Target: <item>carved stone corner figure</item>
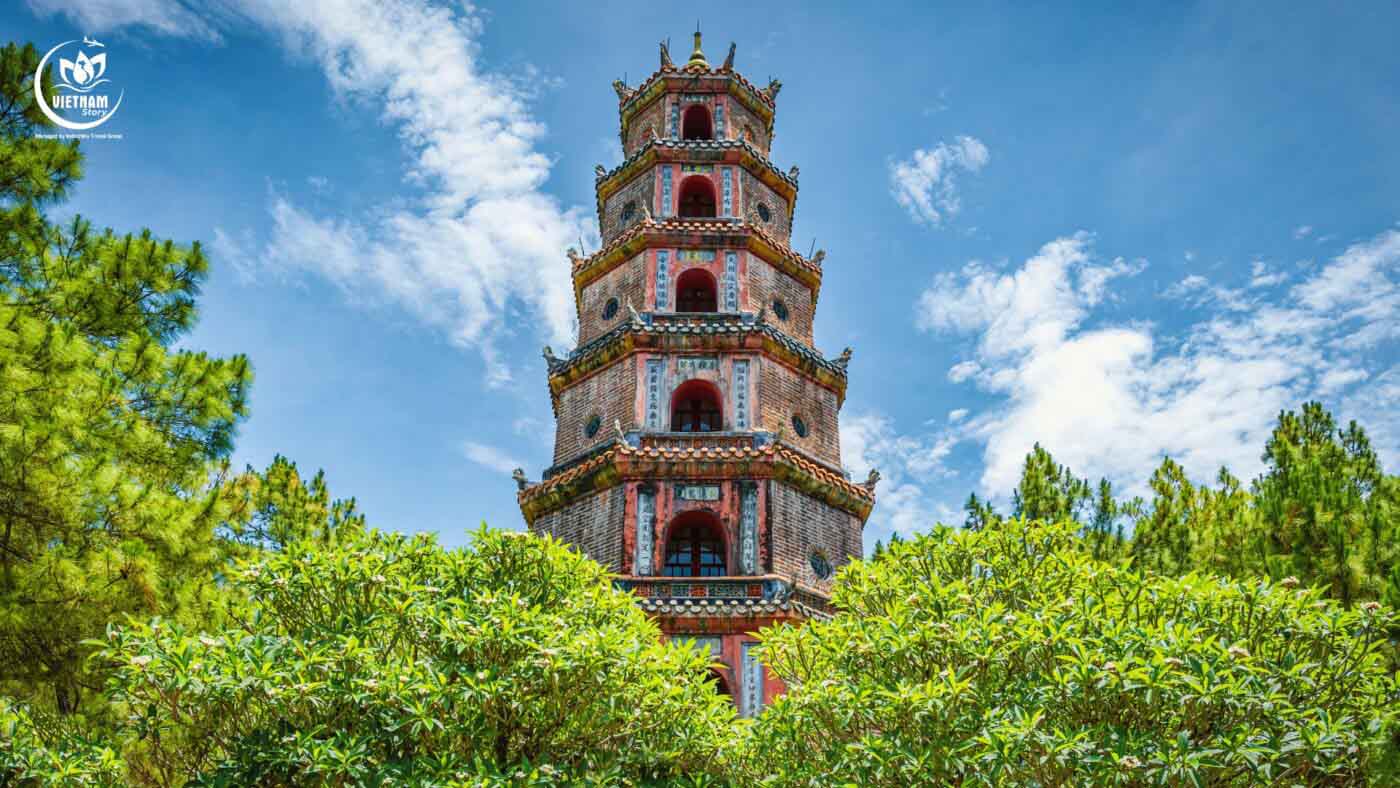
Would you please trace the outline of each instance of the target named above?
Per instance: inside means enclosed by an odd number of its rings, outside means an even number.
[[[873,494],[881,476],[878,470],[872,468],[869,473],[866,480],[860,485]]]
[[[650,139],[653,141],[659,140],[660,138],[658,130],[654,123],[648,127],[649,135]]]
[[[581,258],[578,250],[574,247],[570,247],[565,251],[572,264],[577,264]]]
[[[853,353],[852,349],[846,346],[834,362],[836,365],[844,371],[847,367],[852,357]]]
[[[615,418],[613,421],[613,426],[616,440],[619,442],[626,442],[626,436],[619,419]]]
[[[788,171],[788,175],[793,181],[797,181],[799,177],[800,171],[799,167],[797,165],[793,165]]]
[[[512,477],[517,484],[518,490],[523,491],[530,485],[529,481],[523,469],[521,468],[515,468],[512,473]]]
[[[662,41],[660,44],[660,65],[663,70],[669,70],[674,69],[674,64],[669,53],[668,41]]]
[[[626,85],[626,83],[622,80],[618,79],[613,81],[612,85],[616,92],[620,101],[624,101],[631,97],[634,91]]]
[[[770,79],[768,86],[764,88],[762,92],[771,101],[776,99],[782,87],[782,83],[776,79]]]
[[[811,262],[815,265],[820,266],[824,260],[827,252],[823,249],[818,249],[812,257]]]
[[[721,68],[722,71],[732,71],[733,67],[736,50],[736,44],[731,41],[727,55]]]
[[[629,298],[626,301],[626,307],[629,313],[631,322],[635,325],[640,326],[644,321]]]
[[[640,206],[642,213],[643,222],[650,222],[653,220],[653,216],[651,212],[649,202],[643,201]]]
[[[595,164],[595,173],[596,177],[600,179],[606,175],[606,168],[601,164]]]
[[[563,360],[557,357],[550,346],[546,345],[543,349],[543,356],[547,364],[547,368],[551,370],[563,363]]]
[[[755,324],[762,325],[766,322],[768,305],[764,304],[760,309],[755,318]]]

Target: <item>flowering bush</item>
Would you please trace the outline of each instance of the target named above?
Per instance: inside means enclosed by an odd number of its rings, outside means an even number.
[[[160,621],[110,629],[100,658],[114,670],[110,696],[132,715],[121,741],[127,782],[152,785],[465,784],[651,781],[707,772],[734,713],[706,680],[707,656],[685,646],[665,644],[628,595],[614,590],[603,568],[552,540],[490,530],[478,531],[469,549],[445,551],[428,536],[407,537],[346,528],[328,546],[297,542],[237,571],[235,581],[249,600],[222,632],[194,632]],[[42,763],[20,775],[54,778]]]
[[[1395,720],[1400,696],[1386,665],[1384,632],[1394,617],[1374,602],[1350,612],[1293,582],[1227,582],[1198,575],[1164,579],[1088,559],[1072,524],[1046,525],[1012,520],[979,532],[942,529],[915,541],[891,546],[880,559],[844,569],[835,592],[836,617],[801,629],[772,628],[764,632],[766,659],[790,689],[757,723],[739,760],[750,781],[778,784],[1223,785],[1354,783],[1372,777],[1380,747]]]

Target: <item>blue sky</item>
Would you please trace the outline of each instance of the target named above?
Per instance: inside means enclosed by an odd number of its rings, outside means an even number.
[[[85,34],[102,37],[127,99],[106,129],[124,138],[86,144],[87,176],[69,207],[104,225],[205,242],[215,261],[190,347],[251,356],[258,380],[236,459],[260,467],[280,451],[308,470],[324,467],[335,494],[355,497],[377,526],[434,531],[453,544],[480,521],[520,527],[509,470],[523,464],[534,478],[548,462],[553,431],[540,346],[571,347],[567,245],[597,246],[592,166],[619,161],[614,77],[634,84],[655,70],[660,38],[685,51],[698,13],[712,59],[737,41],[737,68],[755,81],[782,79],[773,161],[803,170],[793,244],[828,250],[815,338],[828,356],[854,346],[843,426],[844,461],[859,478],[874,465],[885,475],[865,542],[960,518],[961,503],[972,490],[1004,501],[1027,449],[1038,440],[1078,472],[1137,492],[1165,452],[1204,482],[1222,463],[1248,479],[1277,412],[1313,397],[1369,428],[1391,471],[1400,465],[1400,212],[1400,8],[1384,3],[1326,7],[1203,4],[1083,5],[1073,12],[1008,4],[581,4],[434,5],[425,0],[177,3],[170,0],[30,1],[0,10],[6,37],[47,47]]]

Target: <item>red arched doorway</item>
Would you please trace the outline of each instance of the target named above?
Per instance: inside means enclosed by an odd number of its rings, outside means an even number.
[[[677,279],[676,292],[676,312],[716,312],[718,308],[717,293],[717,283],[713,275],[704,269],[693,268],[683,272]]]
[[[681,514],[674,519],[668,530],[663,575],[669,577],[719,577],[728,574],[723,530],[716,516],[706,511],[693,511]]]
[[[679,194],[679,216],[683,218],[713,218],[717,216],[716,207],[717,201],[714,187],[710,179],[703,175],[691,175],[682,182]]]
[[[671,409],[671,430],[675,432],[714,432],[721,431],[723,427],[722,412],[722,401],[719,390],[714,384],[701,380],[691,380],[679,385],[672,396]]]
[[[689,106],[684,112],[682,124],[682,139],[687,140],[709,140],[713,138],[713,134],[710,113],[705,106],[697,104]]]

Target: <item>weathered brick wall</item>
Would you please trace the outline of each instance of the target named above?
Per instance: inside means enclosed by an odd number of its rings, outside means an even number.
[[[767,135],[764,121],[751,113],[744,105],[732,96],[727,105],[727,111],[731,114],[728,122],[731,127],[730,138],[735,139],[745,139],[764,156],[768,155],[770,148],[770,140]]]
[[[810,346],[813,342],[813,322],[815,307],[811,290],[789,275],[780,271],[757,255],[748,254],[747,285],[748,303],[746,309],[755,312],[767,307],[767,322]],[[786,320],[779,319],[773,307],[773,302],[780,299],[786,307],[788,315]]]
[[[537,518],[531,529],[535,534],[548,534],[574,545],[586,555],[613,571],[622,571],[621,555],[626,493],[625,486],[619,485],[580,499],[560,509]]]
[[[796,577],[803,585],[829,591],[832,580],[819,578],[812,567],[811,555],[814,550],[820,550],[835,570],[862,554],[862,525],[856,516],[811,497],[780,481],[772,481],[770,485],[769,506],[772,572],[787,577]]]
[[[572,385],[560,393],[557,405],[557,424],[554,462],[559,463],[585,450],[614,437],[614,420],[619,420],[624,429],[631,429],[636,423],[635,407],[637,374],[635,357],[627,357]],[[585,436],[585,428],[591,416],[597,413],[601,418],[600,430],[592,437]]]
[[[664,112],[668,96],[663,95],[660,99],[654,101],[647,107],[633,116],[628,128],[627,139],[624,148],[624,158],[629,157],[646,144],[651,137],[650,128],[654,126],[658,137],[666,137],[666,119]]]
[[[766,357],[761,363],[758,398],[759,428],[776,433],[781,429],[786,440],[811,455],[835,467],[840,467],[840,453],[837,417],[838,410],[836,394],[773,360]],[[808,427],[808,435],[804,438],[797,435],[791,420],[794,414],[799,414]]]
[[[647,285],[645,255],[639,254],[585,287],[582,293],[579,320],[579,343],[584,344],[624,323],[630,316],[627,306],[628,300],[639,311],[645,310],[647,302]],[[603,315],[606,304],[614,297],[618,303],[616,314],[609,320],[604,320]]]
[[[603,244],[607,243],[632,224],[643,219],[643,206],[655,216],[657,212],[653,203],[655,170],[647,170],[636,177],[605,200],[601,229]],[[624,209],[629,202],[635,202],[636,210],[632,218],[627,222],[623,221]]]
[[[746,170],[742,170],[743,195],[742,214],[751,224],[761,227],[771,235],[785,241],[789,239],[791,229],[788,217],[786,199],[773,192],[769,187]],[[763,222],[757,207],[761,201],[769,208],[769,221]]]

